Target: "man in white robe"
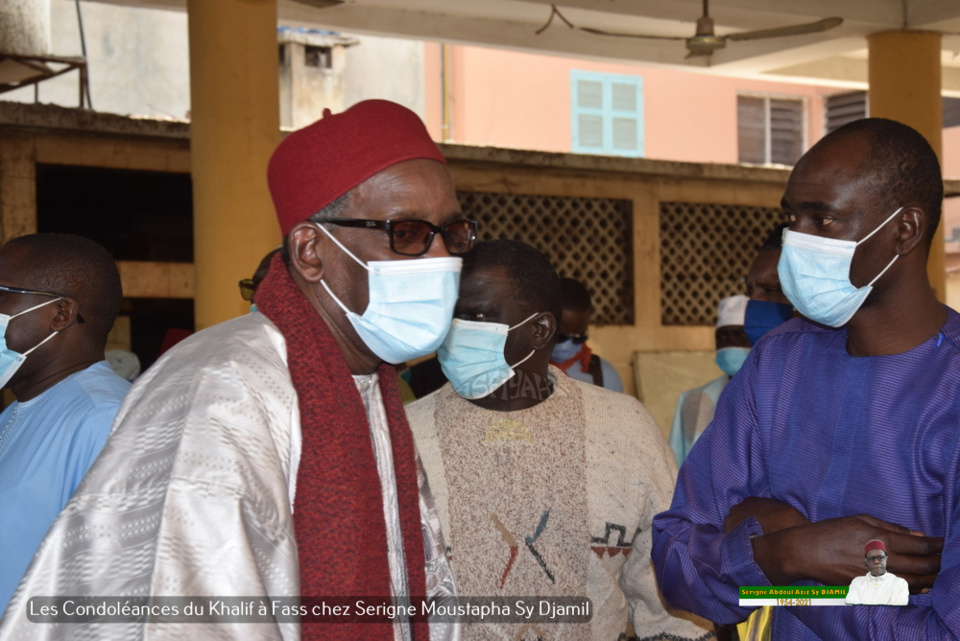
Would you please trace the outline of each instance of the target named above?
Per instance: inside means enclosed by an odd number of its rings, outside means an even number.
[[[865,564],[868,570],[865,576],[855,577],[851,583],[845,601],[849,605],[882,605],[903,606],[908,605],[909,597],[909,589],[906,580],[886,571],[887,557],[884,543],[879,540],[872,540],[865,545]]]
[[[751,344],[744,331],[744,322],[749,298],[743,294],[720,299],[715,333],[716,349],[715,363],[724,372],[721,376],[699,387],[685,391],[679,396],[668,440],[676,458],[678,466],[682,465],[695,442],[713,419],[714,411],[721,392],[745,360]]]
[[[426,638],[425,622],[394,619],[377,624],[309,623],[273,610],[264,616],[215,618],[154,616],[117,623],[79,622],[64,616],[35,617],[29,609],[33,597],[205,597],[252,597],[288,604],[282,597],[451,595],[453,586],[429,493],[425,492],[403,413],[391,363],[399,354],[432,352],[446,333],[455,300],[460,254],[472,247],[476,225],[463,220],[443,159],[415,114],[388,101],[366,101],[288,136],[271,158],[270,184],[285,242],[283,257],[276,257],[255,299],[261,310],[207,329],[178,344],[139,379],[121,408],[106,448],[49,532],[0,625],[0,639],[268,639],[388,637],[419,640]],[[398,345],[364,309],[387,305],[403,287],[424,293],[427,303],[406,316],[421,328],[416,344]],[[361,260],[388,272],[391,260],[408,264],[411,277],[385,283],[370,276]],[[456,638],[457,627],[447,624],[429,627],[432,639]],[[337,482],[332,496],[314,486],[332,468]],[[366,462],[337,472],[338,464],[347,459]],[[322,514],[339,510],[343,522],[323,520]],[[402,236],[391,224],[403,212]]]

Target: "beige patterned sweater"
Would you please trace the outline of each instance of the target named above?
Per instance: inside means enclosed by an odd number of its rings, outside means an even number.
[[[449,384],[406,408],[436,502],[460,596],[587,596],[593,601],[594,615],[591,623],[473,624],[464,627],[464,639],[590,639],[613,641],[632,638],[634,628],[639,639],[701,639],[713,637],[710,626],[700,619],[697,624],[664,611],[650,559],[652,517],[670,505],[676,473],[674,458],[649,412],[636,399],[572,379],[551,366],[555,389],[547,400],[522,412],[499,412],[483,409],[458,396]]]

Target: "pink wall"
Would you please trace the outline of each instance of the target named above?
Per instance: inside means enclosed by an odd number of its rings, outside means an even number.
[[[952,127],[943,130],[942,147],[943,148],[941,161],[944,177],[956,178],[960,177],[960,127]]]
[[[452,139],[461,143],[562,152],[571,151],[571,70],[641,76],[644,83],[645,156],[649,158],[703,162],[737,162],[736,96],[740,92],[807,98],[808,144],[818,139],[822,131],[822,96],[837,90],[798,85],[727,78],[697,73],[540,55],[468,46],[451,46],[454,73],[452,87],[455,105]],[[438,96],[428,98],[428,102],[441,100]]]
[[[441,90],[442,84],[441,44],[432,42],[424,42],[424,78],[425,112],[422,116],[432,139],[436,141],[443,141],[442,130],[442,95]]]
[[[560,58],[474,47],[456,47],[453,54],[460,64],[456,69],[463,72],[453,82],[458,105],[456,121],[453,126],[455,140],[467,143],[548,151],[569,152],[571,145],[569,90],[569,61]]]
[[[643,77],[645,157],[666,160],[737,163],[737,94],[744,93],[806,99],[807,147],[818,141],[824,130],[824,98],[843,89],[749,80],[635,65],[557,57],[470,46],[448,45],[453,109],[450,142],[556,152],[571,152],[571,70],[638,76]],[[441,141],[441,121],[440,44],[425,44],[426,121],[432,137]],[[960,177],[960,126],[943,131],[943,170],[946,177]],[[945,200],[943,227],[947,237],[960,225],[960,197]],[[960,252],[960,243],[948,243],[947,251]]]
[[[821,137],[823,130],[823,98],[841,89],[722,77],[701,73],[549,56],[469,46],[449,45],[452,115],[451,142],[557,152],[571,151],[571,70],[639,76],[643,78],[645,154],[648,158],[697,162],[737,163],[737,94],[741,93],[806,98],[808,147]],[[425,47],[426,122],[433,138],[441,140],[441,45],[428,42]],[[943,175],[960,178],[960,126],[943,131]],[[945,202],[944,225],[948,237],[954,226],[960,226],[960,197]],[[951,251],[960,251],[960,244],[950,247]]]
[[[943,130],[942,146],[943,150],[941,161],[944,176],[950,178],[960,178],[960,127],[953,127]],[[945,237],[949,238],[954,227],[960,227],[960,197],[945,199],[944,206],[942,224]],[[947,243],[947,252],[960,252],[960,243]]]

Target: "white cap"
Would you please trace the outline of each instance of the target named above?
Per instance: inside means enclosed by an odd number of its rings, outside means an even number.
[[[105,357],[108,363],[115,373],[128,381],[132,382],[139,375],[141,366],[138,358],[136,354],[130,351],[119,349],[111,349],[105,351]]]
[[[749,298],[744,295],[735,295],[721,300],[718,309],[718,319],[715,327],[719,328],[725,326],[744,326],[746,309]]]

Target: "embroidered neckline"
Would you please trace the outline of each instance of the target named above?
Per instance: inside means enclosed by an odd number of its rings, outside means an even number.
[[[0,456],[4,452],[9,435],[12,431],[13,427],[17,423],[22,405],[21,403],[16,403],[13,413],[4,426],[2,432],[0,432]]]

